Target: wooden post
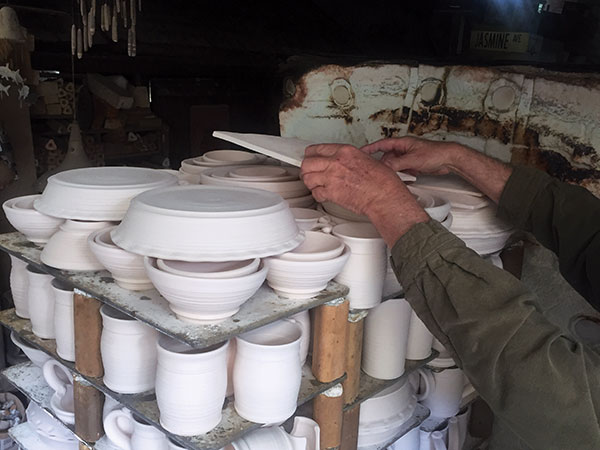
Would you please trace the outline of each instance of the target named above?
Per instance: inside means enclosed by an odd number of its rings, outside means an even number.
[[[103,376],[103,368],[100,350],[100,341],[102,329],[102,319],[99,311],[102,303],[95,299],[84,295],[76,291],[74,298],[74,324],[75,346],[76,361],[75,363],[77,371],[86,376],[95,377],[99,377]]]
[[[343,413],[343,419],[342,434],[340,450],[355,450],[357,447],[358,437],[359,421],[360,405],[356,405]]]
[[[348,322],[349,303],[346,299],[342,299],[326,303],[316,308],[315,314],[313,340],[313,348],[312,371],[317,380],[321,382],[331,382],[343,376],[345,369],[345,349],[346,333]]]
[[[356,311],[350,311],[348,315],[348,323],[346,337],[346,348],[345,367],[347,378],[343,381],[344,395],[344,405],[352,403],[357,398],[359,391],[361,367],[363,338],[364,326],[364,320],[369,312],[358,310]]]
[[[313,403],[313,417],[320,427],[320,446],[321,450],[326,450],[337,449],[341,446],[343,415],[343,388],[340,383],[316,397]]]
[[[104,394],[89,384],[79,376],[74,376],[74,395],[75,417],[75,433],[84,440],[88,442],[95,442],[104,435],[102,420],[103,412],[104,398]]]

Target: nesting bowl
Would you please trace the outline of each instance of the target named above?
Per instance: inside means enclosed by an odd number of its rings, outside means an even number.
[[[290,210],[292,213],[297,224],[301,230],[307,231],[312,229],[317,226],[318,223],[321,218],[325,217],[325,213],[312,209],[308,208],[296,207],[291,207]]]
[[[284,253],[278,256],[279,259],[290,261],[322,261],[332,259],[342,254],[344,250],[344,243],[338,238],[329,234],[316,231],[305,231],[305,241],[290,252]]]
[[[198,278],[233,278],[257,272],[260,262],[259,258],[241,261],[211,262],[191,262],[172,260],[168,260],[157,258],[157,266],[160,270],[174,274],[184,276]]]
[[[26,239],[35,243],[46,243],[53,234],[57,232],[64,219],[46,215],[34,209],[34,202],[42,195],[28,195],[10,199],[4,202],[2,206],[8,221],[15,229],[25,235]]]

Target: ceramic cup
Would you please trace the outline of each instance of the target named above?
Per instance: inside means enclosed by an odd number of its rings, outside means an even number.
[[[27,264],[22,260],[11,255],[9,255],[11,260],[10,283],[11,292],[15,308],[15,313],[19,318],[29,319],[28,296],[28,285]]]
[[[447,450],[448,427],[447,425],[442,429],[435,431],[428,430],[421,428],[419,432],[419,450]],[[451,450],[457,450],[456,448]]]
[[[50,359],[43,365],[43,376],[47,383],[55,392],[51,398],[50,405],[55,414],[63,423],[70,424],[75,424],[73,390],[73,380],[70,371],[65,367],[54,359]]]
[[[168,442],[167,438],[163,433],[153,426],[132,415],[127,409],[118,409],[109,413],[104,420],[104,430],[109,440],[122,450],[168,450]]]
[[[388,450],[419,450],[420,444],[420,439],[419,428],[415,427],[410,431],[403,436],[388,447]]]
[[[301,365],[305,364],[308,354],[310,343],[311,330],[310,315],[308,310],[301,312],[296,314],[285,320],[287,320],[298,324],[302,331],[302,335],[300,345],[300,359]]]
[[[104,367],[104,384],[113,391],[127,394],[140,393],[154,388],[157,356],[156,345],[158,334],[153,328],[104,304],[101,310],[103,328],[101,338],[101,354]]]
[[[331,232],[351,248],[351,255],[343,269],[334,279],[338,282],[347,286],[350,290],[348,297],[351,309],[365,309],[372,308],[381,302],[384,280],[387,270],[386,244],[380,236],[374,226],[368,223],[344,223],[334,227]]]
[[[405,299],[392,299],[382,303],[371,310],[366,318],[364,334],[362,365],[363,371],[374,378],[383,379],[394,379],[399,377],[404,373],[405,363],[405,356],[412,308]]]
[[[411,312],[410,322],[408,334],[408,341],[406,353],[406,359],[415,360],[419,360],[426,359],[431,353],[432,346],[434,337],[425,325],[420,319],[414,311]]]
[[[206,433],[218,425],[221,420],[227,385],[227,371],[228,341],[205,349],[198,350],[165,336],[161,336],[158,343],[158,363],[156,375],[156,397],[160,414],[160,423],[167,430],[175,434],[188,436]]]
[[[280,423],[288,419],[296,409],[301,379],[301,368],[299,355],[302,330],[298,324],[287,321],[279,321],[241,335],[237,337],[237,350],[234,368],[235,409],[241,417],[256,423],[272,424]]]
[[[465,384],[463,371],[457,367],[451,358],[437,358],[428,364],[429,369],[419,369],[418,372],[421,378],[421,391],[418,396],[419,401],[425,406],[430,409],[432,417],[441,418],[446,418],[454,416],[458,413]]]
[[[60,357],[65,360],[75,362],[74,333],[73,293],[73,288],[57,279],[55,279],[51,282],[51,286],[54,293],[55,304],[54,313],[54,326],[57,352]]]
[[[52,276],[32,266],[30,264],[27,268],[27,272],[29,284],[28,291],[28,298],[29,312],[33,333],[37,336],[43,339],[53,339],[55,336],[54,321],[54,313],[55,303],[54,294],[51,287]]]

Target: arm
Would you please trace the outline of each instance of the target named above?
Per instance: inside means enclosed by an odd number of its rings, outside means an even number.
[[[434,222],[416,224],[397,241],[392,250],[394,269],[406,291],[406,297],[422,320],[453,355],[479,393],[488,403],[496,415],[503,419],[520,438],[533,448],[546,449],[583,449],[600,448],[600,429],[598,413],[600,409],[600,355],[591,349],[572,341],[546,320],[536,307],[536,300],[516,278],[506,272],[484,263],[458,239]]]

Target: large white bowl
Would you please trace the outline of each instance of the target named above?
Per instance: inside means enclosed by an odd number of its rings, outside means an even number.
[[[46,243],[64,221],[65,219],[48,216],[38,211],[33,207],[34,201],[40,197],[40,195],[28,195],[10,199],[4,202],[2,206],[8,221],[16,230],[24,234],[29,241],[36,243]]]
[[[314,296],[326,287],[328,282],[338,275],[346,263],[350,255],[350,250],[346,245],[342,254],[332,259],[320,261],[290,261],[275,257],[263,260],[264,264],[270,269],[267,275],[267,281],[270,287],[277,293],[283,297],[292,298],[309,298]]]
[[[257,271],[261,260],[257,258],[251,260],[239,261],[213,262],[192,262],[172,260],[166,260],[159,258],[157,260],[157,266],[160,270],[182,276],[202,278],[233,278],[253,273]]]
[[[304,234],[298,228],[286,203],[279,195],[261,190],[232,187],[198,186],[180,186],[146,192],[136,197],[122,222],[111,234],[116,245],[133,253],[165,259],[188,261],[227,261],[244,260],[281,254],[298,246],[304,240]]]
[[[260,288],[266,277],[268,269],[265,265],[261,265],[258,271],[244,276],[233,278],[196,278],[177,275],[160,270],[156,264],[156,258],[144,257],[144,263],[148,276],[156,288],[169,303],[171,310],[182,320],[201,323],[213,323],[221,321],[235,314],[243,303],[249,299]]]
[[[332,259],[340,255],[344,249],[344,244],[338,237],[318,231],[305,231],[305,241],[290,252],[284,253],[278,256],[280,259],[292,261],[320,261]]]
[[[178,178],[172,174],[153,169],[134,167],[93,167],[64,171],[50,177],[47,186],[39,199],[35,200],[34,205],[36,209],[45,214],[56,217],[93,221],[116,221],[122,219],[129,206],[131,199],[142,192],[157,188],[178,185]]]
[[[11,340],[16,346],[20,348],[33,364],[41,368],[49,360],[53,358],[44,352],[38,349],[31,346],[24,341],[13,331],[10,335]]]
[[[96,231],[89,235],[87,241],[90,249],[97,259],[112,275],[116,283],[125,289],[133,290],[137,291],[150,289],[154,286],[146,274],[143,261],[143,256],[134,254],[122,249],[114,244],[110,236],[110,232],[116,227],[113,226]]]

